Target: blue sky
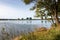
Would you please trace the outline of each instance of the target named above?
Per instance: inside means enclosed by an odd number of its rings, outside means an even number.
[[[0,0],[0,18],[23,18],[30,17],[34,18],[35,12],[33,11],[28,10],[33,6],[33,4],[27,5],[26,5],[21,1],[23,0]]]

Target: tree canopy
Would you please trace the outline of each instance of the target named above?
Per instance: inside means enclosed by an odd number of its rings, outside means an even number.
[[[24,0],[22,1],[26,4],[34,3],[35,4],[31,9],[31,10],[35,10],[36,14],[36,17],[41,17],[41,19],[44,15],[45,17],[48,16],[52,16],[50,17],[54,20],[55,18],[57,24],[58,22],[58,11],[60,11],[60,9],[57,8],[60,8],[60,7],[57,6],[60,6],[60,1],[58,0]]]

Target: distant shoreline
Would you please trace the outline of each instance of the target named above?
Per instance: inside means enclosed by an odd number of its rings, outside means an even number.
[[[0,19],[1,20],[52,20],[50,19]],[[59,17],[59,19],[60,19],[60,18]]]
[[[47,19],[0,19],[1,20],[49,20]],[[50,18],[50,20],[51,20],[51,19]]]

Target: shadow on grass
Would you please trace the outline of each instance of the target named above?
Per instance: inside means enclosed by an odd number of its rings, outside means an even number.
[[[60,34],[59,34],[57,35],[56,35],[54,40],[60,40]]]

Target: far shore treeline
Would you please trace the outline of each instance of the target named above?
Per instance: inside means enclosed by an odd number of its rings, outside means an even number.
[[[38,19],[26,18],[27,19],[21,18],[22,19],[18,18],[16,19],[0,19],[1,20],[51,20],[51,18],[45,19],[46,18],[42,19]],[[60,18],[59,17],[59,19],[60,19]]]

